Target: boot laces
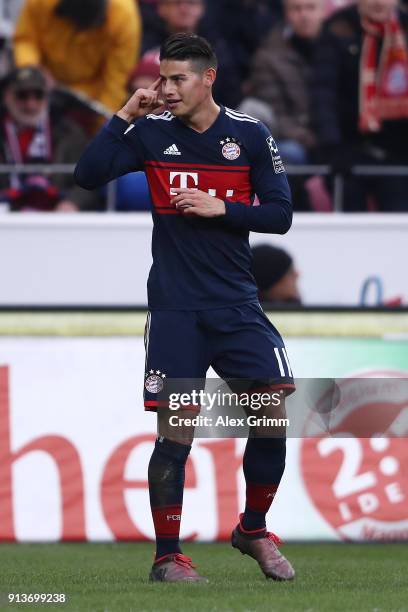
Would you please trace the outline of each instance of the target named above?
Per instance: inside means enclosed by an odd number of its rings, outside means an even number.
[[[192,563],[192,558],[188,557],[187,556],[180,553],[177,553],[174,558],[173,561],[182,566],[184,566],[194,568],[197,566]]]
[[[265,537],[269,540],[273,542],[276,546],[279,546],[283,544],[283,542],[275,533],[271,532],[267,532]]]

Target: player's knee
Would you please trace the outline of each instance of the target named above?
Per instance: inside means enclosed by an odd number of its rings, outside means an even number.
[[[189,410],[181,410],[176,413],[168,409],[162,409],[158,415],[158,432],[160,437],[173,442],[186,446],[191,446],[194,438],[195,427],[190,424],[194,416],[196,416],[196,412]]]
[[[248,424],[250,425],[249,436],[252,438],[277,439],[286,439],[286,430],[288,423],[285,404],[285,399],[283,395],[277,391],[272,391],[252,394],[250,403],[246,411],[247,416],[252,418]]]

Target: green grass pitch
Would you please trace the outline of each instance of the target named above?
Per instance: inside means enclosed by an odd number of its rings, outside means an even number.
[[[201,573],[210,579],[210,585],[149,583],[147,577],[152,558],[153,545],[144,543],[114,544],[0,544],[0,610],[61,610],[99,612],[187,611],[224,612],[244,611],[249,612],[268,611],[341,612],[408,612],[408,544],[287,544],[282,549],[297,569],[297,576],[292,583],[278,583],[266,580],[253,560],[232,549],[228,544],[184,544],[183,553],[192,556]],[[66,593],[67,604],[7,604],[7,593]]]

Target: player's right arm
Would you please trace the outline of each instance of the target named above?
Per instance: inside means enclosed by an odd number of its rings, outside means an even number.
[[[78,185],[89,190],[99,187],[116,178],[133,171],[143,169],[143,144],[135,134],[130,134],[132,129],[131,122],[152,112],[163,104],[159,97],[159,91],[161,79],[157,79],[149,89],[138,89],[128,101],[90,143],[82,155],[75,169],[74,176]]]

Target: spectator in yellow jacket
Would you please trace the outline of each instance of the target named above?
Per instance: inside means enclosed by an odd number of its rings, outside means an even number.
[[[14,52],[15,62],[18,67],[30,65],[40,66],[57,82],[82,93],[99,102],[112,111],[120,107],[126,96],[126,85],[129,73],[138,59],[141,37],[141,20],[136,0],[25,0],[16,28],[14,38]]]

